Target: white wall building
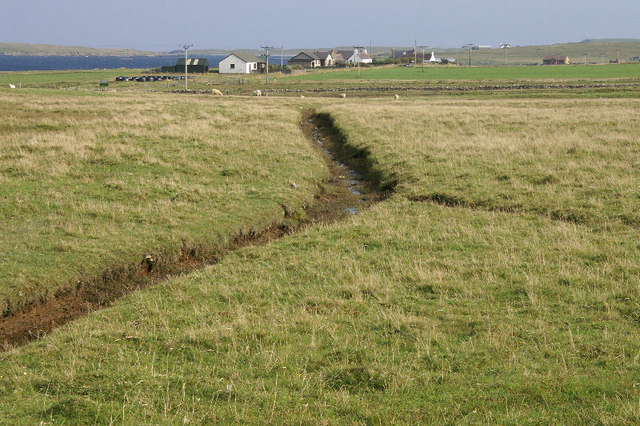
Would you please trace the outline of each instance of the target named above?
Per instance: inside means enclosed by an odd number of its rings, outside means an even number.
[[[373,62],[371,57],[368,53],[366,49],[361,50],[363,51],[358,51],[357,57],[354,50],[349,51],[343,50],[338,51],[342,56],[347,63],[353,64],[357,63],[366,64],[370,64]]]
[[[258,64],[262,61],[253,55],[240,53],[232,53],[221,61],[219,64],[219,73],[224,74],[248,74],[258,71]]]

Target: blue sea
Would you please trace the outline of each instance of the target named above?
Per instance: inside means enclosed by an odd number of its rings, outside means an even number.
[[[48,70],[81,70],[126,68],[131,69],[144,69],[157,68],[167,65],[175,65],[177,60],[184,55],[118,57],[110,56],[22,56],[0,55],[0,71],[25,71]],[[218,55],[208,56],[198,56],[198,58],[208,58],[210,68],[218,67],[219,62],[227,55]],[[280,65],[280,56],[273,55],[269,62],[275,65]],[[284,57],[284,63],[287,64],[288,57]]]

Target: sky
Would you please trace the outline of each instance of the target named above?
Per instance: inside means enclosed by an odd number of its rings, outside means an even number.
[[[0,42],[47,44],[104,48],[124,48],[163,52],[179,49],[182,44],[192,44],[195,49],[218,48],[255,48],[266,45],[289,48],[314,48],[359,45],[399,46],[426,45],[432,47],[459,47],[467,43],[497,46],[503,42],[513,45],[535,45],[578,41],[589,38],[640,38],[640,0],[488,0],[478,1],[456,0],[439,1],[419,0],[376,1],[366,0],[225,0],[0,0]]]

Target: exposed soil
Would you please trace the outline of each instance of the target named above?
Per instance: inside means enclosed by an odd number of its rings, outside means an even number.
[[[320,155],[325,159],[329,170],[329,178],[321,184],[313,202],[300,208],[283,205],[283,220],[263,230],[239,230],[227,246],[220,248],[184,248],[177,258],[171,259],[149,253],[143,253],[140,264],[105,270],[102,276],[80,281],[67,290],[18,312],[9,313],[0,319],[0,352],[40,338],[56,328],[92,312],[109,306],[116,300],[135,291],[160,282],[170,277],[179,275],[217,263],[227,254],[243,247],[264,245],[271,241],[313,225],[330,223],[355,214],[384,198],[391,188],[389,184],[381,185],[379,174],[371,168],[367,152],[350,147],[329,116],[307,111],[303,115],[300,125],[301,130]]]

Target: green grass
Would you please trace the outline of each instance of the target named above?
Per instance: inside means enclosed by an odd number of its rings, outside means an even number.
[[[40,71],[18,72],[0,72],[0,85],[5,86],[12,84],[17,86],[21,84],[29,86],[39,83],[41,84],[52,83],[64,84],[73,83],[89,83],[94,82],[97,87],[101,80],[112,80],[116,77],[124,74],[128,75],[133,72],[137,73],[137,70],[103,70],[99,71]]]
[[[146,146],[140,135],[176,135],[185,128],[175,117],[187,117],[202,130],[217,129],[210,143],[221,150],[229,143],[230,154],[211,161],[217,166],[240,155],[243,166],[256,168],[257,176],[242,176],[242,183],[218,187],[217,199],[236,199],[238,209],[225,209],[226,220],[263,214],[274,196],[298,199],[277,183],[283,174],[302,173],[309,187],[323,172],[314,153],[305,150],[292,117],[309,106],[331,115],[361,161],[369,163],[386,187],[395,185],[396,193],[373,208],[339,223],[310,229],[261,247],[247,248],[228,255],[221,263],[129,295],[109,308],[62,327],[37,343],[0,354],[0,423],[66,422],[71,423],[484,423],[637,424],[640,420],[640,273],[637,214],[639,207],[637,118],[638,100],[512,100],[270,99],[189,99],[139,94],[102,97],[9,98],[9,111],[40,107],[48,111],[19,132],[77,132],[79,116],[85,124],[82,141],[111,129],[137,135],[143,158],[152,159],[146,172],[166,175],[159,153]],[[167,145],[184,153],[168,157],[172,164],[200,164],[188,153],[189,137]],[[137,124],[104,122],[91,115],[127,108]],[[288,134],[274,145],[266,138],[245,142],[257,125],[270,126],[267,135]],[[260,188],[266,199],[253,205],[245,184]],[[281,143],[294,153],[285,165],[277,162]],[[105,156],[119,145],[105,142]],[[187,175],[184,188],[198,187]],[[163,125],[146,118],[152,110]],[[12,132],[22,121],[11,120]]]
[[[549,217],[597,227],[624,225],[640,228],[640,182],[635,171],[640,158],[640,148],[635,130],[640,126],[639,115],[640,103],[636,100],[530,100],[458,101],[403,101],[389,102],[353,100],[323,108],[334,116],[337,124],[349,140],[372,153],[372,161],[388,176],[398,181],[400,191],[410,198],[482,209],[533,213]]]
[[[586,79],[640,78],[640,64],[616,64],[614,65],[584,66],[579,65],[565,66],[537,66],[515,67],[467,67],[443,66],[407,67],[361,68],[359,80],[479,80],[483,81],[492,80],[551,80]],[[292,77],[292,79],[309,80],[345,80],[358,79],[356,69],[351,70],[314,72]]]
[[[0,241],[0,277],[0,313],[46,297],[81,280],[90,280],[108,269],[137,264],[146,252],[162,253],[169,258],[178,254],[183,245],[214,249],[240,228],[261,228],[283,218],[282,202],[297,207],[311,198],[326,170],[297,128],[301,110],[262,100],[240,106],[237,102],[206,97],[148,96],[107,94],[90,96],[52,95],[45,92],[20,91],[0,93],[2,122],[0,126],[0,219],[3,224]]]
[[[381,423],[535,422],[632,424],[639,420],[637,302],[640,288],[634,231],[621,236],[536,217],[452,208],[392,199],[347,222],[287,238],[264,248],[245,249],[230,256],[220,264],[128,297],[112,308],[67,326],[48,338],[16,352],[0,355],[0,422],[178,423],[348,422]]]

